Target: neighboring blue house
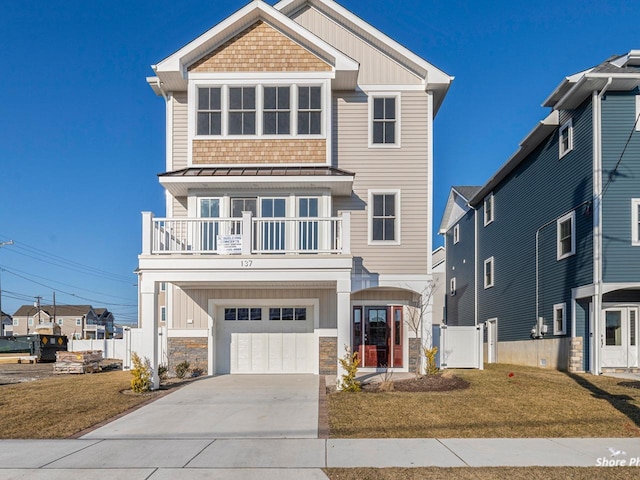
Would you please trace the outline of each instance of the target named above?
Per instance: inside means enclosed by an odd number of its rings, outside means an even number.
[[[639,370],[640,247],[640,49],[627,54],[613,57],[595,67],[565,78],[542,105],[552,109],[551,113],[532,130],[512,156],[483,187],[453,187],[439,231],[445,235],[447,274],[446,322],[450,325],[486,324],[486,357],[489,362],[514,363],[597,373],[609,370]]]

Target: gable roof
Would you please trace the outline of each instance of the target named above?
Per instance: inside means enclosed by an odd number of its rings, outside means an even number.
[[[434,115],[438,110],[454,78],[408,49],[333,0],[282,0],[273,7],[289,16],[307,6],[314,8],[323,13],[339,17],[341,25],[357,34],[371,45],[422,79],[425,84],[425,90],[431,90],[435,91],[434,100]]]
[[[355,88],[359,64],[273,7],[260,0],[254,0],[215,26],[152,67],[158,77],[148,77],[147,81],[156,93],[160,95],[165,91],[187,91],[187,68],[199,59],[211,52],[216,48],[257,22],[261,20],[266,23],[326,62],[333,67],[333,80],[337,88],[345,89]]]
[[[55,305],[55,312],[56,316],[81,316],[87,314],[94,309],[89,305]],[[37,308],[33,305],[22,305],[14,314],[13,316],[34,316],[37,312]],[[50,317],[53,316],[54,309],[53,305],[41,305],[40,310]]]
[[[472,197],[475,196],[482,187],[476,186],[454,186],[451,189],[442,219],[439,231],[440,234],[444,234],[461,218],[470,210],[469,202]]]

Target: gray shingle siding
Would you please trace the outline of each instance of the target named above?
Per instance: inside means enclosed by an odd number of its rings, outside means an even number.
[[[640,273],[640,246],[631,246],[631,198],[640,198],[640,132],[633,130],[636,118],[635,96],[639,94],[637,89],[629,93],[609,93],[602,100],[602,140],[603,186],[607,185],[610,175],[621,158],[620,164],[603,196],[602,208],[603,218],[603,282],[638,282]],[[622,154],[628,139],[630,144]]]
[[[592,151],[591,106],[589,100],[575,110],[564,114],[560,124],[570,115],[573,123],[573,150],[559,160],[558,129],[544,141],[494,189],[494,222],[486,226],[479,225],[479,276],[479,323],[495,317],[499,320],[498,341],[528,340],[536,315],[536,230],[548,223],[540,232],[539,245],[539,261],[540,283],[539,312],[552,334],[553,304],[567,303],[566,317],[571,318],[571,288],[592,282],[592,210],[585,204],[576,211],[576,254],[561,261],[557,260],[555,219],[592,197]],[[494,257],[494,287],[484,289],[483,269],[485,258]],[[477,213],[483,218],[483,205]],[[570,322],[567,322],[567,334],[570,334]]]
[[[474,296],[475,292],[474,278],[475,274],[474,267],[475,244],[474,211],[470,210],[458,222],[460,233],[460,240],[457,244],[453,243],[453,226],[446,234],[446,266],[447,270],[446,299],[446,314],[447,324],[453,326],[475,326],[475,307]],[[456,277],[456,294],[452,296],[450,292],[450,282],[452,277]]]

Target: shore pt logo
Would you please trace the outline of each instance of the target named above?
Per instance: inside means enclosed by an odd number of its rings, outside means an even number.
[[[621,466],[621,467],[628,466],[640,466],[640,457],[626,458],[628,454],[624,451],[616,448],[609,447],[610,456],[603,456],[597,459],[596,466],[608,467]]]

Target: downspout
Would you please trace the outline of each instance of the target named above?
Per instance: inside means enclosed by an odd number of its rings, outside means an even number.
[[[612,83],[613,79],[609,77],[606,84],[599,93],[595,89],[592,94],[593,136],[593,205],[594,211],[593,248],[594,256],[593,260],[594,278],[593,326],[593,349],[593,358],[592,373],[601,374],[600,357],[600,351],[602,347],[602,340],[600,330],[600,323],[602,304],[602,209],[602,157],[601,100]]]
[[[478,286],[479,282],[478,275],[478,266],[479,262],[478,257],[479,250],[478,243],[478,210],[470,205],[468,206],[474,210],[474,260],[475,258],[474,267],[474,323],[476,327],[478,324]]]

